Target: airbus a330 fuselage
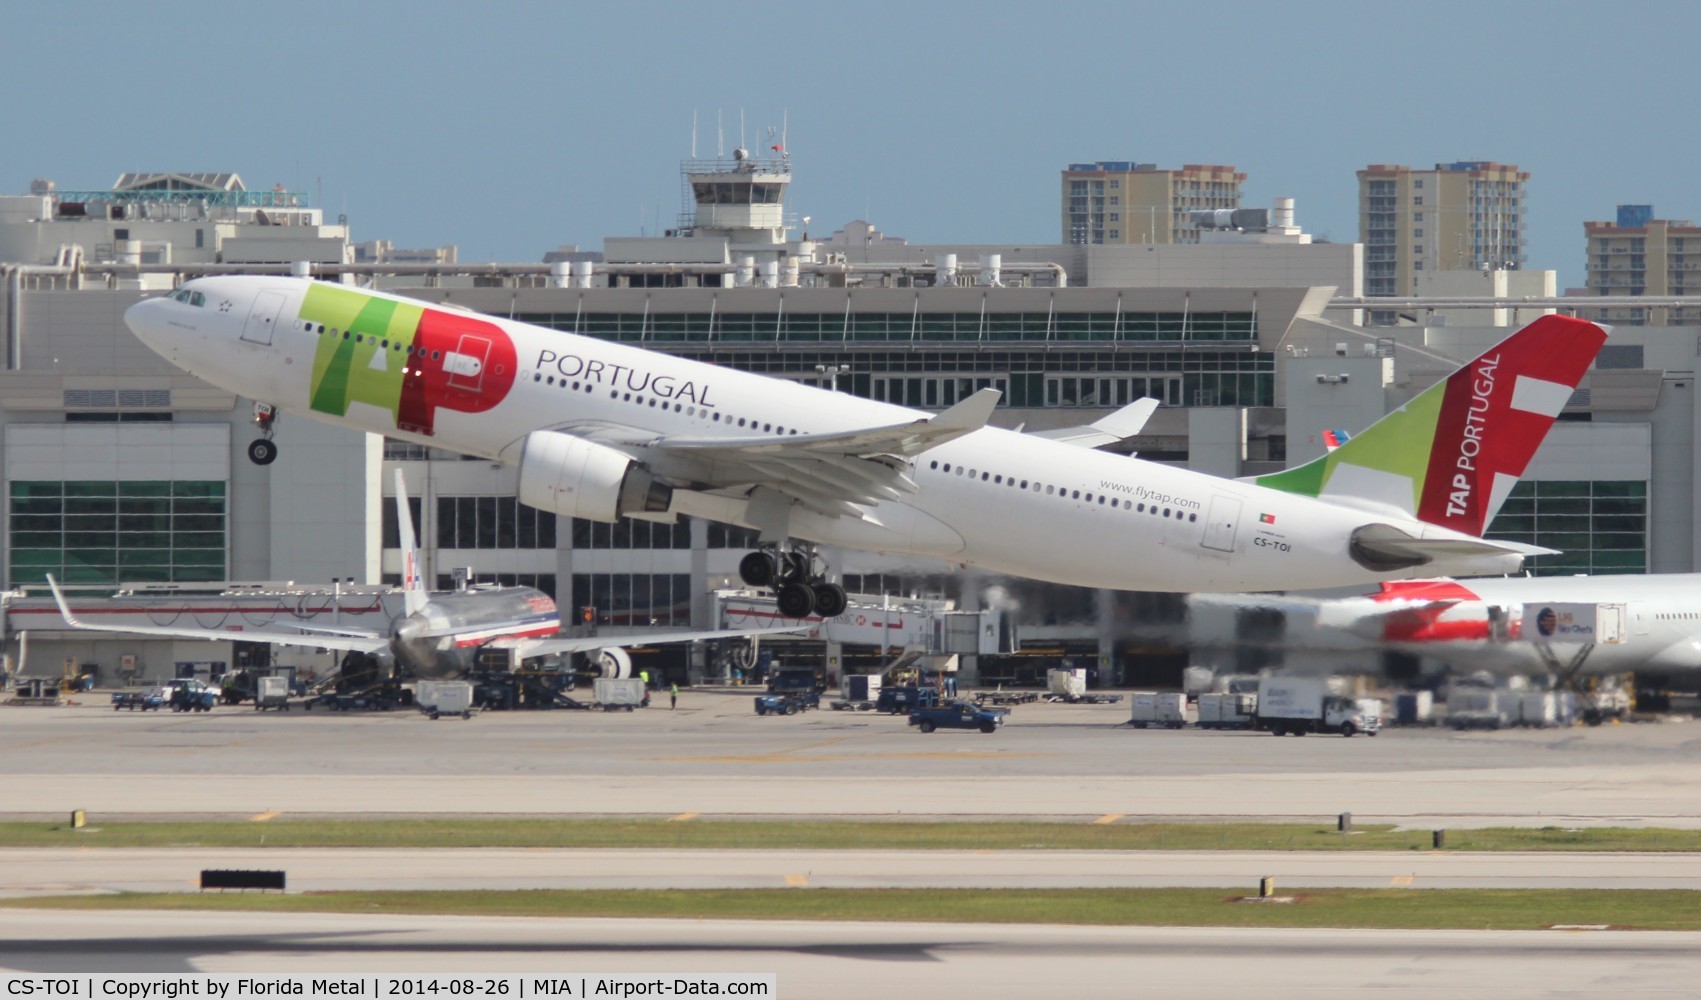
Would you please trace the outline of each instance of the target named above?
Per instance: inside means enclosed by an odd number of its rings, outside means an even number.
[[[1464,434],[1432,445],[1459,451],[1451,504],[1480,519],[1461,531],[1439,514],[1426,521],[1412,511],[1412,478],[1403,479],[1407,509],[1379,494],[1388,476],[1378,470],[1363,495],[1318,486],[1307,495],[1219,478],[984,425],[993,400],[977,398],[939,416],[795,383],[386,294],[290,278],[224,277],[190,281],[175,295],[137,303],[125,317],[141,339],[177,365],[234,393],[327,422],[520,465],[522,501],[587,518],[691,515],[761,528],[765,534],[878,552],[915,554],[1058,583],[1131,590],[1204,591],[1311,588],[1448,573],[1502,574],[1520,567],[1518,548],[1479,541],[1481,512],[1498,503],[1526,462],[1490,477],[1473,464],[1485,438],[1481,411],[1552,420],[1571,386],[1525,377],[1497,357],[1480,365],[1465,393]],[[1598,340],[1576,366],[1571,385],[1593,357]],[[1431,440],[1422,440],[1418,462],[1430,462]]]
[[[1526,632],[1524,617],[1550,604],[1623,606],[1623,630],[1610,641],[1593,641],[1579,668],[1588,673],[1638,672],[1658,676],[1701,670],[1701,574],[1631,575],[1413,581],[1388,585],[1380,594],[1320,603],[1318,627],[1341,629],[1397,650],[1447,661],[1457,668],[1512,672],[1542,670],[1577,653],[1580,641]]]

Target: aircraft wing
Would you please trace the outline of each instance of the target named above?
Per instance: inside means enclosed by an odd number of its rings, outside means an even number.
[[[337,634],[324,632],[253,630],[229,630],[163,626],[98,625],[84,622],[75,617],[56,582],[49,575],[48,582],[63,617],[70,626],[77,629],[135,635],[150,635],[177,638],[250,642],[366,652],[375,652],[388,647],[388,640],[382,636]]]
[[[1002,394],[997,389],[983,389],[939,414],[905,423],[822,434],[754,437],[662,438],[651,446],[713,469],[712,488],[764,486],[826,516],[866,517],[860,506],[900,498],[918,488],[906,472],[907,458],[983,428]]]
[[[1139,434],[1158,406],[1160,401],[1149,397],[1140,399],[1089,425],[1033,432],[1032,436],[1092,449],[1116,443]]]
[[[795,626],[750,630],[742,629],[687,632],[674,630],[631,633],[614,636],[532,639],[499,639],[487,644],[486,648],[513,649],[521,660],[549,655],[596,650],[607,648],[666,644],[728,638],[735,638],[804,631],[814,626],[801,624]]]

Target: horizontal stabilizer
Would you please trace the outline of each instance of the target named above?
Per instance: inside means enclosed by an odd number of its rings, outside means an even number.
[[[1520,543],[1476,538],[1454,534],[1435,537],[1418,537],[1387,524],[1369,524],[1354,530],[1350,546],[1352,556],[1360,565],[1377,572],[1388,572],[1445,563],[1441,571],[1458,574],[1493,575],[1518,571],[1524,557],[1557,554],[1555,550]],[[1450,568],[1457,564],[1461,569]]]

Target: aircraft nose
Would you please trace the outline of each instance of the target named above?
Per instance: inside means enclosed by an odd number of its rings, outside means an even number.
[[[171,347],[167,324],[160,317],[162,300],[155,298],[138,301],[124,312],[124,321],[133,334],[145,344],[159,353],[169,355]]]

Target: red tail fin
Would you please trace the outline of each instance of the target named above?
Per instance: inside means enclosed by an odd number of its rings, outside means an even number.
[[[1446,379],[1417,513],[1420,520],[1473,535],[1480,535],[1527,467],[1533,455],[1606,339],[1606,332],[1594,323],[1552,314],[1536,320]]]

